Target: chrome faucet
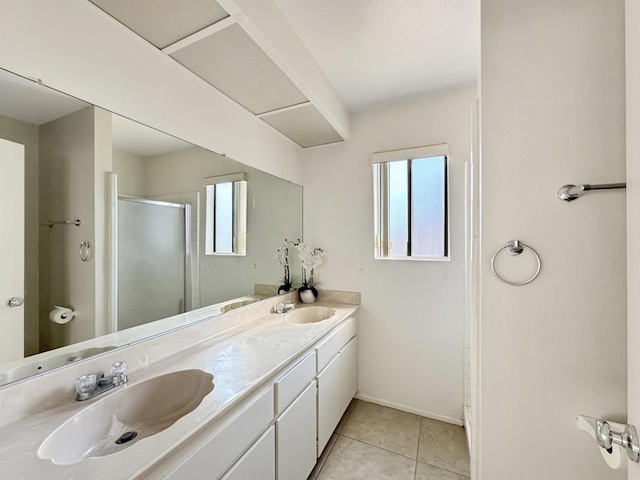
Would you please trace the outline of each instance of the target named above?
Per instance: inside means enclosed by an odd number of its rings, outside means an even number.
[[[95,397],[117,386],[126,384],[128,380],[128,366],[125,361],[113,363],[110,375],[107,375],[103,372],[91,373],[81,376],[75,381],[76,391],[76,400],[81,401],[87,400]]]
[[[278,302],[276,305],[275,309],[276,313],[280,314],[285,313],[295,308],[296,305],[295,302],[289,301],[285,301],[283,302]]]

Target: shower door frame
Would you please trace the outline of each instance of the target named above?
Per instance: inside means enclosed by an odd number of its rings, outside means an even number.
[[[192,299],[191,292],[192,288],[191,267],[191,228],[192,216],[190,203],[176,203],[154,200],[122,194],[114,195],[114,200],[111,206],[112,211],[111,232],[111,269],[112,281],[109,326],[109,333],[118,332],[118,326],[118,227],[118,203],[120,200],[160,206],[184,209],[184,235],[185,247],[183,275],[184,275],[183,302],[183,313],[190,311],[192,308]],[[117,185],[115,185],[117,192]]]

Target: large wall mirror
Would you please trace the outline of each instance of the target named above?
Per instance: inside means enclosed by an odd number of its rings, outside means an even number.
[[[3,211],[3,250],[16,249],[12,270],[23,268],[25,286],[13,295],[25,304],[3,309],[10,314],[0,327],[0,386],[20,379],[176,328],[197,317],[183,314],[199,308],[209,317],[266,297],[270,292],[255,285],[277,285],[283,273],[276,253],[284,240],[302,237],[302,187],[63,94],[0,69],[0,149],[17,144],[25,146],[22,156],[2,155],[1,203],[12,207]],[[72,315],[55,308],[70,308]],[[24,237],[11,232],[23,230]]]

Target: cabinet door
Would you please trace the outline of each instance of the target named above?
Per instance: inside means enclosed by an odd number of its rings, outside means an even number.
[[[341,415],[345,412],[349,404],[355,395],[357,390],[357,380],[358,376],[357,361],[357,337],[355,337],[340,351],[341,361]]]
[[[314,380],[284,412],[276,421],[277,461],[277,480],[297,480],[306,479],[311,472],[316,462],[316,383]]]
[[[275,427],[271,427],[236,463],[223,478],[223,480],[275,480]]]
[[[317,455],[320,456],[336,427],[341,417],[341,354],[337,354],[333,359],[317,377],[318,387],[318,450]]]

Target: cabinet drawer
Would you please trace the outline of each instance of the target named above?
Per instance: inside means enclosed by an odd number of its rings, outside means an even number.
[[[284,375],[277,380],[275,384],[276,412],[276,416],[285,410],[288,406],[308,385],[315,375],[316,371],[315,351],[308,355],[294,366]]]
[[[270,388],[238,414],[232,416],[229,423],[206,444],[170,475],[171,480],[209,480],[219,478],[247,449],[265,430],[273,420],[274,414],[273,389]]]
[[[328,364],[349,341],[352,338],[356,335],[356,317],[354,316],[346,320],[344,324],[337,328],[335,332],[330,333],[328,337],[316,346],[317,356],[317,372],[322,371]]]
[[[222,480],[275,480],[275,427],[271,427],[224,476]]]

